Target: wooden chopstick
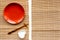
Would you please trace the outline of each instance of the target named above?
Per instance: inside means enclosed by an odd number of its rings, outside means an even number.
[[[10,32],[8,32],[8,36],[9,35],[17,31],[18,30],[24,28],[22,27],[27,27],[28,29],[27,25],[29,25],[24,23],[24,25]]]

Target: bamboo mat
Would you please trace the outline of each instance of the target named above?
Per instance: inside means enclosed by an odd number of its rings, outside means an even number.
[[[32,36],[33,40],[60,40],[60,0],[32,0],[32,19],[33,17],[32,21],[33,25],[32,23],[33,27],[32,25],[33,31]]]
[[[23,23],[28,23],[28,1],[26,0],[0,0],[0,40],[20,40],[20,39],[17,34],[18,31],[10,35],[6,34],[9,32],[17,28],[18,28],[23,25]],[[18,24],[19,25],[12,25],[6,22],[3,18],[3,11],[6,6],[10,3],[11,3],[14,2],[21,4],[24,8],[25,10],[25,14],[26,16],[22,23]],[[28,32],[27,34],[24,40],[28,40]]]

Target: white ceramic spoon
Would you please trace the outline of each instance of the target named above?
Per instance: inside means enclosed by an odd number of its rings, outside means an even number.
[[[21,29],[18,33],[19,38],[23,39],[25,37],[26,33],[26,29]]]

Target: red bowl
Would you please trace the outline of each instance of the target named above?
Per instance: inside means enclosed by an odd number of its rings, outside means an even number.
[[[17,24],[21,22],[24,18],[25,11],[24,10],[24,9],[20,4],[16,3],[11,3],[7,5],[4,10],[4,19],[8,22],[12,24]]]

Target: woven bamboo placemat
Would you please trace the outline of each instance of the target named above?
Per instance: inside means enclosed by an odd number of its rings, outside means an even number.
[[[23,25],[23,23],[28,23],[28,1],[26,0],[0,0],[0,40],[20,40],[20,39],[17,34],[18,31],[10,35],[6,34],[9,32],[17,28],[18,28]],[[6,22],[3,18],[3,11],[6,6],[10,3],[13,3],[14,2],[21,4],[24,8],[25,10],[25,14],[26,16],[22,23],[18,24],[19,25],[12,25]],[[23,40],[28,40],[28,34],[27,34],[25,39]]]
[[[33,25],[32,23],[33,27],[33,40],[60,40],[60,0],[31,0],[33,1],[32,6],[32,15],[33,21],[32,19]]]

